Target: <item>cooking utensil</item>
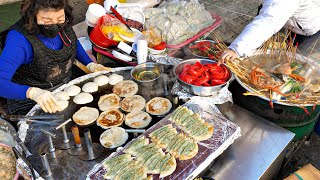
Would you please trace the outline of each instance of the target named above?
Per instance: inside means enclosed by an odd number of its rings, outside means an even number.
[[[110,9],[116,17],[118,19],[124,24],[125,24],[128,29],[132,31],[132,29],[128,26],[126,22],[123,18],[117,11],[114,7],[110,6]]]
[[[143,63],[137,66],[131,70],[131,76],[135,82],[144,87],[152,87],[158,84],[158,86],[160,82],[159,82],[163,74],[163,66],[160,64],[159,64],[152,62],[146,62],[148,63]]]
[[[216,63],[215,61],[207,59],[191,59],[183,61],[182,62],[175,66],[173,71],[176,78],[180,85],[187,91],[195,95],[202,96],[209,96],[220,90],[230,82],[231,76],[229,78],[227,82],[226,80],[226,83],[220,85],[214,86],[198,86],[186,83],[179,78],[179,76],[182,72],[184,66],[188,64],[192,65],[196,63],[196,62],[200,62],[202,64],[209,64]],[[231,75],[231,71],[227,68],[230,73]]]
[[[72,133],[74,137],[74,141],[76,146],[74,148],[68,149],[68,153],[72,155],[78,156],[79,155],[85,154],[86,152],[82,146],[81,139],[79,134],[79,130],[77,126],[75,125],[71,127]]]
[[[62,120],[64,119],[64,115],[38,115],[34,116],[18,115],[9,115],[5,114],[7,115],[1,115],[1,117],[5,119],[14,121],[17,120],[21,119],[38,120]]]
[[[34,116],[16,115],[12,115],[2,114],[1,117],[2,118],[6,120],[8,120],[14,122],[18,122],[23,121],[37,123],[51,125],[58,123],[58,121],[62,120],[64,119],[64,115],[40,115]],[[39,121],[41,120],[47,120],[45,121]],[[48,122],[49,121],[51,122]]]

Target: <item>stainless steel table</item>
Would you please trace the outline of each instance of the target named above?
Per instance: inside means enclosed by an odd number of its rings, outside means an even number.
[[[286,149],[294,136],[294,133],[274,124],[269,121],[246,110],[234,104],[227,103],[218,106],[221,112],[229,119],[241,127],[241,132],[242,136],[239,138],[220,156],[202,173],[204,176],[211,177],[217,180],[245,180],[268,179],[273,179],[278,173],[282,163]]]

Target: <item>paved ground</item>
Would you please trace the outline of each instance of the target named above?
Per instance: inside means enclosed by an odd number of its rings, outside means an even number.
[[[232,42],[242,30],[253,18],[257,13],[257,9],[258,5],[257,0],[200,0],[204,5],[205,3],[207,9],[215,11],[218,14],[223,17],[223,21],[219,28],[214,31],[226,42]],[[283,171],[279,177],[281,179],[289,175],[295,171],[299,168],[309,163],[313,164],[316,168],[320,169],[320,158],[319,154],[320,150],[320,136],[314,133],[313,134],[309,142],[302,145],[300,149],[297,151],[291,160],[288,164],[287,168]],[[17,3],[12,5],[4,6],[0,6],[0,30],[10,25],[10,23],[19,18],[18,11],[18,7]],[[88,6],[85,0],[68,0],[74,9],[74,16],[75,18],[73,23],[76,24],[84,20],[85,13]],[[9,16],[11,17],[7,20],[1,17]]]

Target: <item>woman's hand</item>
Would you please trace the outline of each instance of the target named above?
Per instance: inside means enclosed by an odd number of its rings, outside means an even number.
[[[93,63],[89,63],[86,67],[87,67],[89,71],[93,72],[102,71],[111,71],[111,68],[103,66],[103,65],[97,63],[91,62]]]
[[[219,65],[224,63],[225,62],[229,60],[234,60],[234,59],[239,57],[238,54],[233,50],[229,49],[225,51],[224,51],[220,58],[218,64],[219,62]]]
[[[44,112],[54,113],[58,111],[60,108],[60,106],[54,96],[50,91],[45,90],[35,87],[30,87],[27,92],[27,97],[35,101],[36,103],[40,105]]]

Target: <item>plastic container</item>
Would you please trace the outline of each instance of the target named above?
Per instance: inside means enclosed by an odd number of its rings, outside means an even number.
[[[99,20],[97,24],[93,29],[90,34],[90,38],[93,43],[98,46],[103,48],[107,48],[113,46],[117,46],[118,44],[118,42],[108,38],[108,37],[104,35],[101,29],[101,25],[103,24],[104,19],[103,17],[105,16],[102,16]],[[114,17],[106,13],[105,17],[106,16],[109,16]]]
[[[91,6],[90,4],[86,13],[86,17],[85,22],[86,22],[88,26],[94,27],[97,23],[100,17],[101,17],[106,14],[106,12],[103,6],[102,6],[98,4],[91,4]]]

